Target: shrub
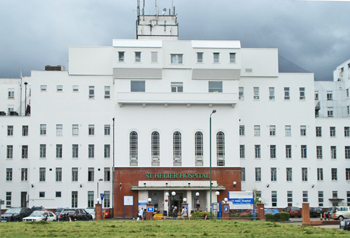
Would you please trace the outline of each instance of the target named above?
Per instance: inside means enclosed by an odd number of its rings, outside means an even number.
[[[268,215],[267,213],[265,217],[266,221],[275,221],[275,219],[274,215],[270,214],[269,212]]]
[[[210,216],[210,212],[201,212],[197,211],[193,213],[192,214],[192,218],[203,218],[206,213],[209,219]]]
[[[278,221],[276,222],[284,221],[288,221],[290,216],[290,214],[286,212],[279,212],[281,213],[277,213],[274,215],[270,214],[266,214],[265,217],[266,221]]]

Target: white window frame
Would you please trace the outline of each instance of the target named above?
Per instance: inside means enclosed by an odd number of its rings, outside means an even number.
[[[170,56],[171,64],[183,64],[183,54],[171,54]]]

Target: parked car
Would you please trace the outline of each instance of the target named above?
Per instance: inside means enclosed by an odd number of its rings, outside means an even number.
[[[345,219],[341,221],[340,222],[340,229],[346,230],[350,230],[350,219]]]
[[[105,211],[105,218],[110,218],[110,213],[108,208],[103,208],[103,211]]]
[[[310,209],[310,217],[320,217],[320,216],[323,212],[322,208],[320,207],[312,207],[308,208]]]
[[[47,217],[46,221],[54,221],[56,220],[56,216],[53,212],[49,211],[38,210],[34,211],[27,217],[23,218],[23,221],[26,222],[30,221],[35,222],[41,221],[44,220],[46,219],[43,219]]]
[[[267,215],[265,214],[269,214],[276,215],[274,214],[279,213],[279,210],[277,209],[265,209],[264,214]]]
[[[323,214],[323,218],[328,219],[330,218],[331,219],[335,218],[334,217],[335,212],[336,208],[337,207],[331,207],[327,209]]]
[[[339,206],[337,207],[336,208],[335,215],[335,219],[344,220],[344,218],[350,218],[350,207],[348,206]]]
[[[32,211],[31,209],[27,208],[9,208],[5,213],[1,214],[1,222],[19,221],[22,221],[23,218],[29,215]]]
[[[91,214],[93,220],[95,220],[95,209],[93,208],[88,208],[84,210],[86,211],[86,212],[90,214]]]
[[[71,219],[72,221],[77,220],[92,220],[92,215],[86,212],[85,209],[66,209],[62,210],[59,216],[59,221],[68,221]]]
[[[290,215],[290,217],[299,217],[300,219],[301,215],[301,211],[300,208],[296,207],[287,207],[283,209],[284,212],[288,212]]]
[[[61,208],[57,208],[55,213],[57,222],[59,217],[59,216],[62,210],[66,209],[65,208]],[[68,209],[67,207],[66,210],[67,209]]]

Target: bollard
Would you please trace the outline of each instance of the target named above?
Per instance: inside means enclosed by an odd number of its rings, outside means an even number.
[[[324,214],[320,213],[320,220],[323,220],[322,215]]]

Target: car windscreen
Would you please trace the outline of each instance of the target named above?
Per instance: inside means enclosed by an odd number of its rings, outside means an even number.
[[[75,213],[77,211],[73,210],[64,210],[60,213],[68,213],[70,215]]]
[[[292,207],[291,209],[292,211],[296,211],[301,210],[297,207]]]
[[[31,213],[30,217],[41,217],[44,212],[42,211],[35,211]]]
[[[13,208],[9,209],[4,213],[9,214],[15,214],[18,213],[16,214],[20,213],[21,209],[22,208]]]

